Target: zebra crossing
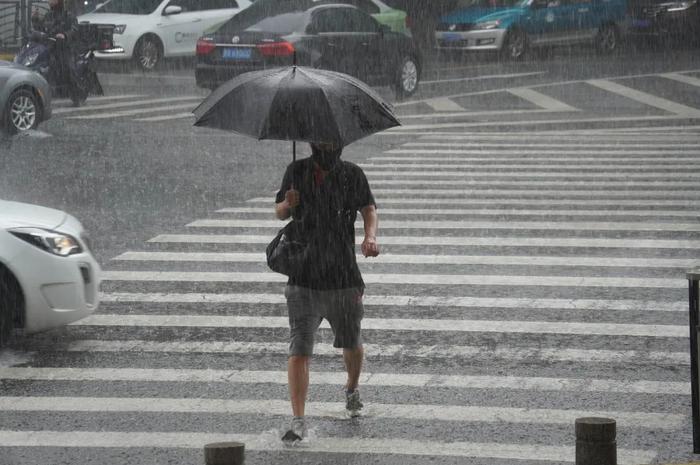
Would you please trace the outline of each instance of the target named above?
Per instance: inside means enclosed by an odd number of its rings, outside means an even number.
[[[367,410],[359,421],[345,419],[340,389],[345,377],[327,325],[322,325],[312,366],[310,401],[312,436],[308,443],[291,450],[280,445],[279,432],[289,421],[285,371],[288,327],[282,277],[267,270],[263,249],[283,223],[272,219],[272,192],[185,224],[181,231],[165,232],[120,255],[105,266],[101,309],[96,314],[68,326],[57,337],[36,340],[32,362],[0,368],[0,457],[12,459],[31,449],[58,450],[75,463],[97,450],[123,451],[100,459],[100,463],[124,463],[125,455],[142,463],[200,463],[201,446],[212,441],[245,441],[249,463],[438,463],[559,464],[574,462],[573,422],[580,416],[606,416],[618,420],[618,462],[633,465],[688,457],[691,449],[686,269],[700,263],[698,176],[698,131],[679,128],[655,132],[629,128],[622,131],[588,130],[429,134],[409,138],[362,163],[379,204],[381,255],[375,259],[358,258],[367,287],[363,325],[367,359],[360,383]]]

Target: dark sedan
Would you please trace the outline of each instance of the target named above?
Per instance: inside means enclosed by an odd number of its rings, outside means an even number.
[[[366,13],[353,6],[337,4],[324,4],[302,9],[283,10],[271,13],[261,18],[254,18],[251,14],[234,17],[213,34],[200,39],[197,44],[196,82],[198,86],[211,89],[241,73],[273,67],[292,65],[295,56],[297,64],[343,72],[354,76],[372,85],[391,85],[400,99],[416,92],[421,71],[419,54],[410,37],[391,31]]]

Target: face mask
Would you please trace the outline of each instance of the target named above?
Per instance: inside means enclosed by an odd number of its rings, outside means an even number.
[[[339,160],[342,152],[342,148],[338,148],[333,150],[323,150],[313,145],[311,146],[312,152],[312,159],[321,169],[325,171],[329,171],[333,169]]]

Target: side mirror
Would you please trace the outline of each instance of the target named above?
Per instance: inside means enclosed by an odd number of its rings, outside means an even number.
[[[163,12],[163,16],[167,16],[174,15],[182,13],[182,7],[175,5],[170,5],[165,8]]]

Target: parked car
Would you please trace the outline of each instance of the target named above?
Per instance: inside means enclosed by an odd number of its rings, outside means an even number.
[[[23,66],[5,61],[0,61],[0,129],[7,133],[12,134],[37,128],[40,123],[50,118],[52,113],[50,88],[48,82],[39,74]]]
[[[626,18],[626,0],[462,0],[456,10],[440,19],[436,32],[437,49],[444,51],[497,51],[511,59],[522,59],[530,48],[545,46],[566,45],[585,42],[594,43],[600,52],[611,52],[619,48],[620,32]]]
[[[62,211],[23,203],[0,200],[0,345],[6,344],[15,329],[20,329],[27,333],[37,332],[72,322],[88,315],[98,307],[99,301],[100,267],[90,251],[87,236],[80,222],[72,216]]]
[[[697,0],[683,1],[655,0],[629,0],[630,22],[628,32],[634,37],[643,37],[675,42],[700,42],[700,7]]]
[[[197,39],[203,35],[207,29],[230,18],[251,5],[251,0],[108,0],[92,12],[78,17],[78,21],[99,24],[114,24],[114,48],[97,52],[95,56],[100,59],[109,59],[134,60],[144,71],[151,71],[166,57],[179,57],[194,56]]]
[[[200,39],[197,44],[197,63],[195,73],[198,86],[211,89],[241,73],[276,66],[291,65],[295,56],[297,64],[343,72],[354,76],[372,85],[392,85],[399,97],[409,96],[416,91],[421,73],[420,55],[409,36],[391,31],[388,26],[380,24],[368,14],[353,6],[341,4],[322,4],[306,9],[281,10],[268,16],[256,17],[247,11],[234,17],[213,34]]]

